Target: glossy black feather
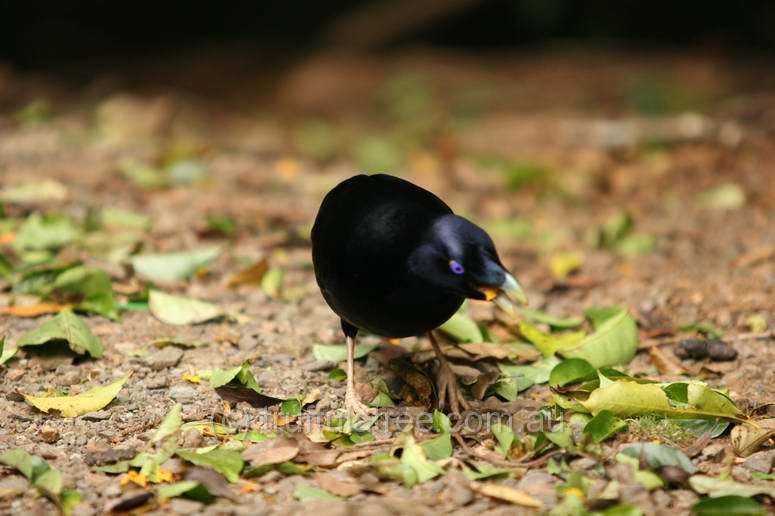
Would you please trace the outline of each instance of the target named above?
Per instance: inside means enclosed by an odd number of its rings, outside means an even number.
[[[406,181],[387,175],[358,175],[339,184],[324,198],[312,230],[313,260],[316,278],[325,299],[331,308],[347,323],[376,334],[392,337],[419,335],[437,327],[448,319],[462,304],[464,296],[431,286],[409,269],[410,254],[424,242],[430,228],[441,217],[452,214],[452,210],[435,195]]]

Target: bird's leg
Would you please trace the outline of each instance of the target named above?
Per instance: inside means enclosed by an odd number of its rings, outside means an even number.
[[[439,362],[439,369],[437,374],[436,383],[439,408],[444,408],[449,401],[448,406],[453,414],[460,414],[461,407],[465,410],[470,409],[469,405],[460,392],[456,375],[452,370],[448,360],[443,353],[432,331],[429,331],[428,335],[435,354]]]
[[[355,337],[346,335],[347,353],[347,379],[345,401],[345,405],[349,416],[370,416],[376,414],[376,409],[365,405],[359,398],[355,390],[354,375],[354,365]]]

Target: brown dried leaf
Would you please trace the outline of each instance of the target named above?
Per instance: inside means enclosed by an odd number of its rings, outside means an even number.
[[[667,354],[657,347],[651,347],[649,350],[649,354],[652,362],[661,374],[674,375],[679,375],[685,373],[685,369],[670,358]]]
[[[357,480],[351,476],[343,472],[337,471],[327,471],[329,472],[317,473],[315,476],[315,480],[320,487],[338,496],[345,497],[353,496],[360,493],[363,489]]]
[[[243,453],[243,459],[249,462],[254,466],[259,466],[267,464],[277,464],[291,460],[297,456],[299,452],[299,446],[297,442],[291,439],[283,437],[265,441],[250,445]]]
[[[734,427],[731,432],[731,442],[733,449],[738,456],[745,457],[750,455],[755,452],[766,442],[775,436],[775,418],[756,421],[752,424],[742,424]]]
[[[227,286],[230,288],[235,288],[241,285],[260,285],[263,278],[269,268],[268,262],[265,258],[250,266],[239,271],[231,276],[228,281]]]
[[[542,502],[523,491],[506,485],[491,483],[485,483],[473,482],[468,486],[472,491],[501,500],[526,507],[539,508],[543,506]]]

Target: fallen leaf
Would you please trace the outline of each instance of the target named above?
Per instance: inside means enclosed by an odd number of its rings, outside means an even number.
[[[156,290],[151,290],[149,294],[149,310],[155,317],[166,324],[177,325],[199,324],[205,322],[224,316],[224,312],[216,305],[206,302],[184,297],[170,295]]]
[[[239,481],[239,474],[242,470],[244,463],[242,456],[238,451],[220,448],[207,447],[196,449],[179,449],[175,450],[175,455],[198,466],[210,468],[222,474],[228,481],[233,483]]]
[[[271,297],[277,299],[281,297],[282,293],[284,274],[281,268],[271,267],[265,273],[261,281],[261,287],[264,292]]]
[[[685,373],[685,369],[668,357],[668,355],[662,351],[658,346],[649,347],[649,354],[652,362],[661,374],[670,375],[679,375]]]
[[[531,496],[522,490],[501,484],[490,483],[472,482],[468,485],[472,491],[517,505],[538,509],[543,507],[543,503],[538,499]]]
[[[302,502],[314,500],[341,500],[338,496],[334,495],[323,489],[311,486],[304,482],[298,482],[294,490],[293,495],[294,498]]]
[[[698,202],[701,207],[719,210],[733,210],[738,209],[744,206],[746,202],[746,195],[742,188],[735,183],[724,183],[701,193],[697,196]]]
[[[51,410],[58,411],[61,416],[66,417],[76,417],[88,413],[97,411],[105,407],[116,397],[126,381],[130,378],[131,372],[120,379],[112,383],[102,386],[96,387],[78,395],[67,396],[35,397],[37,396],[24,395],[25,400],[43,412],[47,413]]]
[[[88,326],[70,310],[66,309],[60,312],[57,316],[25,334],[17,342],[17,347],[40,345],[51,341],[62,340],[67,342],[71,350],[78,354],[88,353],[92,358],[99,358],[103,352],[103,348],[99,339],[93,335]]]
[[[158,487],[157,494],[161,502],[174,497],[182,496],[205,503],[210,503],[214,499],[212,495],[205,486],[198,482],[190,480],[185,480],[174,483]]]
[[[734,427],[731,432],[731,442],[733,449],[738,456],[746,457],[757,451],[761,446],[775,436],[775,418],[752,422],[748,424],[742,424]]]
[[[628,363],[634,356],[637,350],[639,335],[635,322],[626,310],[622,310],[617,315],[613,316],[601,323],[594,333],[585,337],[574,347],[561,349],[557,352],[567,358],[580,358],[584,359],[597,368]]]
[[[328,471],[315,474],[315,480],[320,487],[328,492],[332,493],[337,496],[344,497],[349,497],[360,493],[363,489],[357,480],[351,476],[341,471]]]
[[[5,364],[9,360],[14,357],[19,348],[9,346],[5,346],[5,337],[2,338],[0,338],[0,365]]]
[[[14,248],[21,251],[30,250],[54,250],[59,249],[75,241],[80,236],[81,232],[70,219],[62,216],[54,215],[44,216],[35,211],[19,228],[13,243]]]
[[[706,494],[713,498],[725,496],[739,496],[748,498],[764,494],[775,499],[775,487],[762,485],[748,484],[744,484],[733,480],[729,480],[703,475],[695,475],[689,478],[689,485],[697,492],[701,494]]]
[[[698,502],[691,507],[691,513],[696,516],[736,516],[740,515],[755,516],[764,516],[767,514],[763,506],[755,500],[749,497],[731,495],[714,498],[707,498]]]
[[[260,466],[270,464],[277,464],[291,460],[297,456],[299,452],[299,444],[294,440],[282,437],[272,440],[268,440],[253,444],[247,447],[243,453],[243,458],[253,466]]]
[[[136,273],[145,279],[160,283],[169,283],[186,279],[190,277],[200,269],[217,258],[221,253],[221,247],[210,247],[191,251],[175,253],[138,255],[133,257],[131,263]]]
[[[178,403],[173,406],[173,407],[168,414],[167,414],[159,427],[152,437],[150,442],[154,443],[162,440],[174,434],[179,431],[182,424],[181,414],[182,412],[182,405]]]
[[[333,345],[315,344],[313,347],[313,355],[316,360],[338,363],[347,360],[347,350],[346,345]],[[358,359],[363,357],[378,347],[378,344],[359,344],[355,346],[354,354],[354,358]]]
[[[448,320],[438,328],[438,329],[451,336],[458,342],[465,342],[482,343],[484,339],[481,331],[475,322],[461,311],[458,311]]]
[[[578,270],[582,267],[584,260],[584,254],[577,252],[570,252],[566,253],[560,253],[552,255],[550,259],[549,266],[552,276],[558,280],[563,280],[572,273]]]
[[[697,468],[692,462],[683,452],[670,446],[652,443],[638,443],[634,444],[629,444],[619,452],[637,459],[646,461],[649,468],[656,469],[665,466],[673,466],[678,467],[689,473],[697,472]]]
[[[233,288],[243,285],[260,285],[263,278],[269,269],[268,261],[265,258],[254,264],[232,275],[229,279],[227,285],[229,288]]]
[[[67,308],[69,308],[69,305],[65,305],[46,303],[40,303],[42,304],[30,305],[21,305],[6,307],[0,307],[0,314],[5,315],[9,315],[19,317],[37,317],[46,314],[58,313]]]
[[[67,188],[61,183],[53,179],[39,179],[41,180],[29,181],[15,185],[9,185],[0,189],[0,202],[12,204],[27,204],[51,202],[52,203],[60,203],[66,199],[68,194]]]
[[[589,435],[595,443],[600,443],[627,427],[627,423],[621,419],[615,416],[609,411],[603,410],[586,423],[583,432]]]

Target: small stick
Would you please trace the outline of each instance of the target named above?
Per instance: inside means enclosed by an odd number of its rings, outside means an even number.
[[[762,340],[775,338],[775,331],[770,331],[769,332],[757,333],[751,332],[725,337],[722,340],[729,341]],[[651,339],[647,340],[640,345],[638,349],[642,350],[665,345],[676,344],[691,337],[681,336],[683,337],[674,337],[666,339]]]

